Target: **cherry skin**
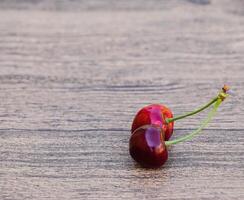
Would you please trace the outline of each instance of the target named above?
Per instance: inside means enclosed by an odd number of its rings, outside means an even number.
[[[169,140],[173,132],[174,122],[168,123],[168,125],[165,121],[166,118],[173,118],[173,115],[170,109],[163,105],[157,104],[154,104],[143,107],[138,113],[137,113],[134,119],[132,124],[131,133],[132,133],[138,128],[144,125],[150,125],[148,124],[157,125],[162,128],[165,134],[165,141]]]
[[[141,166],[149,168],[156,168],[160,167],[165,163],[168,158],[168,154],[167,149],[165,145],[164,136],[162,132],[162,129],[158,127],[150,125],[146,125],[139,128],[131,135],[129,143],[129,150],[130,154],[134,160],[138,162]]]

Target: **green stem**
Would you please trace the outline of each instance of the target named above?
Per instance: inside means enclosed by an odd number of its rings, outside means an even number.
[[[187,117],[198,113],[204,110],[210,106],[218,100],[218,96],[216,97],[209,102],[203,106],[194,111],[187,113],[183,115],[177,116],[173,118],[169,118],[165,119],[166,121],[166,123],[170,123],[174,121],[182,119]]]
[[[213,108],[208,115],[208,116],[204,122],[203,120],[203,122],[198,129],[197,129],[191,133],[187,135],[171,141],[165,141],[165,145],[168,146],[182,142],[192,139],[192,138],[201,132],[204,127],[206,127],[216,113],[218,108],[222,102],[223,100],[219,98],[218,97],[215,101],[217,102],[215,103]]]

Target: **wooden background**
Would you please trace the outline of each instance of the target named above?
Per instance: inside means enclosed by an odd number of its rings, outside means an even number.
[[[244,2],[240,0],[189,0],[155,1],[139,0],[133,1],[99,0],[83,1],[14,0],[0,2],[0,200],[45,199],[112,199],[244,199],[244,111],[243,102],[244,88]],[[222,105],[216,118],[202,135],[191,141],[177,145],[170,149],[169,160],[160,170],[144,169],[133,162],[128,153],[128,143],[132,119],[138,109],[147,104],[160,102],[170,107],[175,114],[186,112],[206,102],[215,95],[224,83],[231,85],[236,94]],[[187,133],[197,126],[206,113],[176,123],[174,138]]]

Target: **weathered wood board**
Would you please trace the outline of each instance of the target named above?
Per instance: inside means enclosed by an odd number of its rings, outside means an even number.
[[[211,1],[206,0],[172,1],[81,1],[29,1],[0,1],[0,8],[0,196],[0,200],[45,199],[214,199],[244,199],[244,106],[243,102],[244,88],[244,5],[242,1]],[[215,95],[224,83],[231,85],[237,96],[226,100],[215,119],[204,133],[192,141],[177,145],[170,149],[169,160],[163,168],[155,170],[144,169],[134,163],[128,153],[128,142],[130,135],[130,127],[133,117],[140,107],[151,103],[160,102],[171,108],[176,115],[186,112],[206,102]],[[187,133],[197,126],[206,113],[176,123],[174,138]]]

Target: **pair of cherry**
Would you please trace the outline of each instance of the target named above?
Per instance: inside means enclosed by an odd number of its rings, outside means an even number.
[[[133,121],[131,131],[131,135],[129,143],[129,151],[132,158],[144,167],[156,168],[162,166],[166,162],[168,158],[168,154],[167,147],[171,145],[175,144],[191,139],[195,136],[200,133],[203,128],[207,126],[207,125],[215,114],[219,106],[224,100],[228,95],[229,87],[225,85],[215,98],[214,98],[209,102],[205,105],[189,113],[175,117],[173,115],[170,109],[163,105],[159,104],[153,104],[145,107],[140,110],[136,115]],[[174,121],[179,120],[198,113],[202,111],[211,106],[212,104],[213,106],[212,110],[209,112],[208,116],[198,128],[192,132],[184,136],[178,138],[174,140],[170,141],[169,140],[173,133]]]

